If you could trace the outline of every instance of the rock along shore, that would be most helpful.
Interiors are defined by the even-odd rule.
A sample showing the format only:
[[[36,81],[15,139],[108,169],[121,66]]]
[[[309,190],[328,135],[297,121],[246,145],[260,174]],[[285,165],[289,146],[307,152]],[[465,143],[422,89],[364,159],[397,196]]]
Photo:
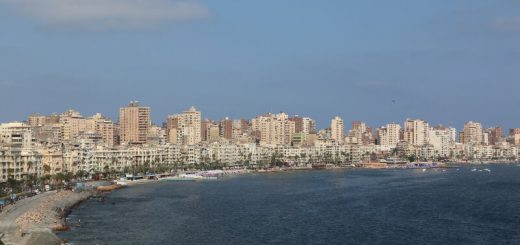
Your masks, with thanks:
[[[70,209],[82,201],[95,194],[94,191],[75,192],[63,190],[64,191],[53,191],[40,194],[33,197],[27,198],[5,208],[0,215],[0,240],[5,244],[22,244],[20,245],[44,244],[55,245],[64,244],[64,242],[54,234],[54,231],[60,231],[68,229],[65,221],[65,217]]]

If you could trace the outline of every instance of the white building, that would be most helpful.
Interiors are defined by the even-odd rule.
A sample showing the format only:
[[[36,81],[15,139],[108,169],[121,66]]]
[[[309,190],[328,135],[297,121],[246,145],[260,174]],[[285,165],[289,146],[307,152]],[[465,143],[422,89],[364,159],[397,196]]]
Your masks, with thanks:
[[[344,141],[345,136],[344,135],[344,123],[343,119],[338,116],[337,116],[333,118],[331,122],[331,138],[333,139],[340,144],[342,144]]]
[[[8,123],[0,124],[0,182],[4,182],[10,179],[15,179],[20,180],[31,174],[37,176],[41,176],[42,172],[42,157],[40,153],[34,149],[31,127],[27,124],[19,122]]]
[[[453,139],[453,128],[437,127],[429,129],[429,142],[433,147],[435,152],[435,156],[440,157],[450,157],[450,153],[453,146],[455,142]]]
[[[405,121],[404,130],[404,141],[405,141],[412,145],[417,146],[421,146],[427,144],[428,144],[429,130],[430,128],[428,122],[418,119],[408,119]]]
[[[391,124],[388,124],[384,127],[378,129],[379,146],[380,145],[395,148],[399,142],[401,126],[399,124],[393,123],[389,123]]]

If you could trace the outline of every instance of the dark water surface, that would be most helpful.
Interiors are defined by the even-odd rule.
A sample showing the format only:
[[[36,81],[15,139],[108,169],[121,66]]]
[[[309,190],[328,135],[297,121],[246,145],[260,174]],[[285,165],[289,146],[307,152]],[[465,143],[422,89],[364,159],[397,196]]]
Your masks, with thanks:
[[[75,244],[520,244],[520,167],[513,165],[477,166],[478,169],[489,168],[491,172],[470,171],[474,167],[441,170],[353,170],[309,171],[246,175],[205,182],[164,182],[131,187],[109,194],[103,204],[92,199],[76,207],[69,217],[71,226],[80,218],[81,226],[59,235]]]

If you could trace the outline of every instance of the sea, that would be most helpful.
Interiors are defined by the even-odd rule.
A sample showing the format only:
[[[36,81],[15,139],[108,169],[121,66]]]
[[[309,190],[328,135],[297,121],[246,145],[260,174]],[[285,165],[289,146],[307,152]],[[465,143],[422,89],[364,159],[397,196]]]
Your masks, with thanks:
[[[187,182],[160,182],[129,187],[107,194],[104,200],[90,199],[77,206],[67,218],[72,230],[57,234],[71,244],[520,244],[520,165],[470,165],[457,168],[437,169],[382,170],[356,169],[314,170],[248,174],[209,181]]]

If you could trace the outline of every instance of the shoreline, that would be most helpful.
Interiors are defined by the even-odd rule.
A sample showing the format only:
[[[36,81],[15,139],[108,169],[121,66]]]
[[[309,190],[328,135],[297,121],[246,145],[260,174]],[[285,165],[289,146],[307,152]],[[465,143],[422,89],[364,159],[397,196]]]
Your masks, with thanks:
[[[65,243],[62,239],[57,236],[55,232],[60,231],[67,230],[68,227],[65,219],[73,208],[85,200],[97,194],[98,191],[90,190],[79,192],[73,192],[66,189],[61,191],[52,191],[43,193],[20,201],[6,208],[0,215],[0,225],[1,241],[6,244],[45,244],[56,245]]]
[[[128,186],[113,185],[102,186],[107,188],[96,187],[91,190],[84,190],[80,192],[74,192],[69,190],[53,191],[45,192],[35,196],[21,200],[12,205],[6,207],[0,214],[0,238],[1,244],[10,244],[31,245],[35,244],[58,245],[67,244],[67,241],[57,236],[57,232],[68,231],[70,228],[66,220],[73,209],[88,199],[97,197]],[[160,181],[154,180],[147,180],[145,181],[136,181],[127,187],[144,184],[158,183]]]
[[[70,230],[66,220],[72,210],[86,200],[90,198],[103,195],[124,187],[129,187],[144,184],[160,183],[160,180],[144,180],[142,181],[132,181],[126,186],[120,186],[103,190],[96,189],[79,192],[67,191],[69,190],[46,192],[20,201],[6,208],[0,215],[0,240],[6,244],[66,244],[66,241],[57,236],[56,232],[65,231]],[[258,173],[262,174],[280,172],[298,172],[302,170],[309,170],[314,171],[340,169],[369,169],[373,170],[382,169],[399,169],[404,170],[407,168],[399,168],[343,167],[318,169],[308,168],[284,168],[259,171],[249,171],[235,175],[241,175],[247,173]],[[493,165],[498,163],[463,163],[457,167],[472,165]],[[452,163],[444,167],[455,167]],[[513,163],[503,163],[508,165]]]

